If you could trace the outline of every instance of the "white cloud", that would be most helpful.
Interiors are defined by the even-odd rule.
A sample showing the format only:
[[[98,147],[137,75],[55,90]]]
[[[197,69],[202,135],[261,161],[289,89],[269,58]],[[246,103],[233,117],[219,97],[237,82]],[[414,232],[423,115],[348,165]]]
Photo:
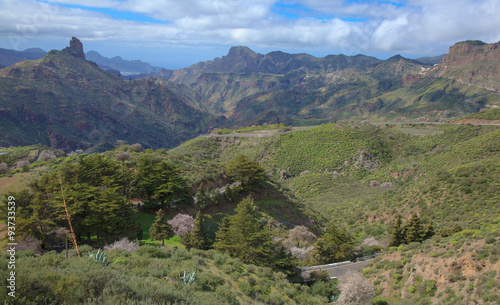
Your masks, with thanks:
[[[400,1],[403,5],[379,4],[375,1],[352,3],[342,0],[287,0],[280,3],[309,8],[300,18],[290,19],[272,12],[277,0],[191,0],[187,1],[171,0],[126,0],[122,1],[114,0],[55,0],[43,2],[32,0],[0,0],[0,35],[28,39],[35,37],[57,37],[66,38],[76,36],[84,40],[109,40],[143,44],[163,43],[253,45],[279,47],[316,48],[327,48],[348,54],[355,53],[382,52],[403,53],[407,52],[431,54],[434,50],[460,40],[471,39],[480,39],[491,42],[500,39],[500,5],[498,0],[440,0],[414,0]],[[85,7],[106,8],[139,14],[165,21],[165,24],[147,23],[114,19],[106,14],[88,10],[57,5],[62,3]],[[318,15],[335,16],[330,19],[317,19]],[[338,18],[359,18],[354,21],[346,21]]]

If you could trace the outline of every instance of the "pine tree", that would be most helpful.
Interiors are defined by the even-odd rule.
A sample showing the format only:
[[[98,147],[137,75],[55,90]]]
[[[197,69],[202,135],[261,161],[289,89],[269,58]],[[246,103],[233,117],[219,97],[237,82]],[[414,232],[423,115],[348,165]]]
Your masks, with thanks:
[[[273,266],[273,261],[272,257],[276,250],[276,245],[272,240],[270,231],[260,223],[258,214],[252,198],[249,197],[242,200],[237,207],[235,215],[227,217],[229,219],[219,226],[214,247],[217,250],[238,258],[245,263],[250,264],[254,264],[264,266]]]
[[[183,238],[183,241],[186,236],[186,241],[182,243],[189,249],[194,248],[204,250],[210,249],[212,244],[207,226],[207,220],[205,215],[200,212],[198,212],[195,219],[193,226],[193,231],[186,234]]]
[[[231,246],[227,243],[228,237],[229,239],[230,220],[230,216],[226,216],[220,222],[216,233],[216,237],[215,242],[213,245],[214,249],[215,249],[220,252],[224,253],[228,253],[229,252],[228,248]]]
[[[224,194],[225,199],[230,202],[233,203],[237,201],[239,195],[239,191],[237,187],[230,187],[232,186],[228,184],[225,189]]]
[[[210,205],[215,206],[219,205],[221,201],[221,197],[220,193],[218,189],[213,189],[210,193]]]
[[[247,189],[251,188],[257,184],[265,178],[265,171],[257,162],[242,154],[240,154],[228,162],[224,170],[225,173],[230,177],[242,183],[242,187]]]
[[[416,213],[413,213],[409,221],[407,222],[406,227],[406,241],[407,243],[416,242],[421,242],[424,235],[424,232],[422,227],[420,218],[418,217]]]
[[[403,243],[405,241],[404,240],[401,215],[398,215],[396,220],[393,226],[393,231],[388,247],[397,247]]]
[[[433,223],[432,220],[430,220],[425,229],[425,232],[423,238],[424,240],[427,239],[431,238],[435,233],[435,231],[433,227]]]
[[[202,210],[206,208],[208,206],[210,199],[204,189],[203,182],[199,187],[196,194],[196,199],[197,203]]]
[[[151,227],[149,231],[149,235],[151,239],[156,240],[161,240],[162,242],[163,247],[164,245],[164,240],[172,238],[174,234],[172,227],[167,221],[166,215],[165,214],[161,208],[157,213],[156,216],[155,220]]]
[[[327,263],[338,262],[351,259],[353,255],[354,249],[354,245],[353,238],[343,230],[338,230],[335,225],[331,225],[323,237],[318,239],[315,244],[315,248],[313,253],[313,257],[318,264]]]

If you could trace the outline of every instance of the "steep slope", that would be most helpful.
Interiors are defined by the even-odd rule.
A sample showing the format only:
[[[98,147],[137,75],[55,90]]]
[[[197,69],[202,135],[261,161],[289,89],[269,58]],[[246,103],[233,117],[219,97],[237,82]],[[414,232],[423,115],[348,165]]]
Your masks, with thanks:
[[[500,42],[489,44],[479,41],[464,41],[456,44],[450,47],[449,54],[442,60],[438,74],[443,77],[454,79],[462,83],[488,89],[498,93],[500,90]]]
[[[450,48],[450,52],[439,66],[429,67],[415,61],[396,56],[378,64],[365,67],[345,69],[330,73],[309,76],[287,86],[277,87],[273,90],[262,91],[246,97],[237,102],[228,117],[235,125],[268,123],[307,124],[354,118],[381,120],[408,119],[439,120],[476,112],[486,106],[500,106],[499,84],[500,78],[498,71],[500,64],[500,55],[497,50],[498,44],[483,44],[464,42]]]
[[[196,64],[184,69],[174,70],[164,70],[157,75],[162,78],[189,86],[206,98],[207,106],[215,113],[231,112],[237,101],[248,96],[258,93],[289,89],[293,85],[300,83],[308,76],[328,73],[354,67],[362,67],[382,62],[372,57],[361,55],[354,56],[334,55],[319,58],[306,54],[290,54],[278,51],[269,53],[265,55],[254,52],[246,47],[232,47],[226,56],[209,61]]]
[[[10,67],[0,70],[0,114],[2,122],[0,129],[2,146],[40,143],[67,151],[92,148],[101,150],[112,146],[117,139],[133,143],[138,142],[147,147],[172,147],[206,130],[217,121],[214,117],[190,106],[165,86],[153,80],[126,81],[102,70],[95,64],[85,60],[82,44],[76,39],[72,39],[69,48],[59,51],[54,50],[40,60],[20,62]]]

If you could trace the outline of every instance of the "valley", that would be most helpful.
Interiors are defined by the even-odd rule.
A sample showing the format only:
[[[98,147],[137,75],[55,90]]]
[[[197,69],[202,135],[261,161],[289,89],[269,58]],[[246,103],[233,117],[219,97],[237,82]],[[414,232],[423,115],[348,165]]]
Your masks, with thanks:
[[[468,41],[455,44],[437,66],[397,56],[384,60],[366,56],[333,55],[319,58],[310,55],[273,52],[263,55],[244,47],[232,47],[227,55],[179,70],[164,70],[136,61],[141,68],[153,72],[146,77],[128,80],[102,69],[86,57],[81,42],[74,37],[66,49],[51,51],[39,59],[17,62],[0,70],[0,208],[7,216],[9,197],[15,198],[16,277],[18,298],[8,304],[323,304],[341,302],[348,292],[343,284],[352,278],[364,292],[348,291],[367,296],[369,304],[497,304],[500,300],[500,151],[499,44]],[[343,262],[376,255],[373,260],[352,264],[359,273],[340,272],[332,282],[328,272],[302,273],[300,268]],[[0,277],[9,278],[8,268],[1,268]],[[2,236],[7,237],[8,226],[1,226]],[[8,294],[6,285],[0,288],[1,297]]]

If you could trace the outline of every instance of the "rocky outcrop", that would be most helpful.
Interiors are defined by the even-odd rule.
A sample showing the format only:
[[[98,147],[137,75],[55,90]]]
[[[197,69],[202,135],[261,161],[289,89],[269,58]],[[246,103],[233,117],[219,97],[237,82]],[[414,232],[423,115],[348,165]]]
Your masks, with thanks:
[[[440,64],[439,75],[455,79],[463,83],[473,85],[491,90],[500,91],[500,42],[489,44],[479,41],[466,41],[457,43],[450,47],[448,55],[444,57]]]
[[[80,41],[80,40],[73,36],[70,42],[70,46],[64,49],[63,52],[65,52],[77,57],[85,59],[85,54],[83,50],[83,45]]]

